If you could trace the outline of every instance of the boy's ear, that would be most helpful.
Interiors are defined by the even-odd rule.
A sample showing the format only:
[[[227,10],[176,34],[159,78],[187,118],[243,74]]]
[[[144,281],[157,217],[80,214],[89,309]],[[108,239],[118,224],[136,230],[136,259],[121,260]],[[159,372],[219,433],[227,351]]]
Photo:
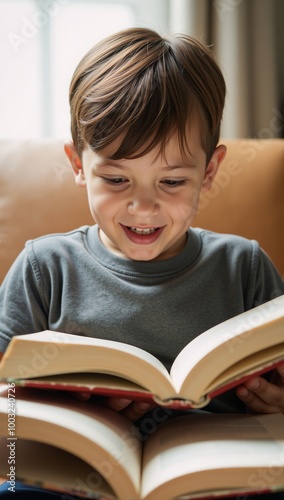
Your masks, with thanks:
[[[80,157],[78,154],[73,142],[69,141],[71,142],[66,142],[64,145],[64,149],[65,153],[69,160],[73,169],[76,184],[81,187],[85,187],[86,185],[85,179],[82,162]]]
[[[225,145],[219,145],[215,149],[206,169],[205,174],[203,181],[201,190],[206,193],[211,187],[214,179],[218,171],[218,169],[220,165],[225,157],[227,149]]]

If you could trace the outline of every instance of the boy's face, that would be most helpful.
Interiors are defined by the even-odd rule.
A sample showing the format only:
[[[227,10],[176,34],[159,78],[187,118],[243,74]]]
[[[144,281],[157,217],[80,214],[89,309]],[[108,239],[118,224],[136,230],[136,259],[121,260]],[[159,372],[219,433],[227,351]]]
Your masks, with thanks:
[[[110,251],[122,257],[142,261],[146,261],[170,258],[181,252],[185,245],[187,229],[192,225],[197,210],[200,191],[206,191],[210,188],[220,163],[225,155],[225,146],[219,146],[215,151],[206,169],[206,156],[201,146],[197,131],[192,130],[189,145],[191,156],[185,161],[180,151],[178,137],[173,135],[167,145],[165,153],[166,161],[161,155],[157,156],[157,148],[140,158],[135,159],[109,160],[114,148],[109,147],[95,154],[90,148],[84,150],[81,163],[73,145],[66,145],[65,150],[73,167],[77,184],[87,188],[90,209],[95,222],[99,225],[101,241]]]

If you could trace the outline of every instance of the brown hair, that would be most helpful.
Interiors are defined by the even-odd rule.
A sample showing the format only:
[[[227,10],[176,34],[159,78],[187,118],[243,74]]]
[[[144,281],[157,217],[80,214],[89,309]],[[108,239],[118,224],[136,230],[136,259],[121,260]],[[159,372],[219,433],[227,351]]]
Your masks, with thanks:
[[[109,145],[116,139],[121,137],[121,142],[111,159],[132,158],[144,155],[158,145],[163,154],[167,140],[173,131],[177,131],[182,152],[186,155],[187,145],[187,137],[191,121],[197,118],[200,125],[202,146],[209,160],[218,142],[226,90],[223,76],[210,50],[198,41],[186,35],[176,35],[165,39],[154,31],[144,28],[131,28],[112,35],[95,45],[83,58],[76,68],[70,86],[71,128],[72,137],[79,156],[87,145],[97,152]]]

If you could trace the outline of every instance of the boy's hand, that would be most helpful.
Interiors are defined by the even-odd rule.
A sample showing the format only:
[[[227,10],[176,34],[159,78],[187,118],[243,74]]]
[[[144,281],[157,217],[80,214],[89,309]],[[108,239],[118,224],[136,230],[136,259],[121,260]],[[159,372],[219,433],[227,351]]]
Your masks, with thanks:
[[[239,387],[238,386],[237,393],[238,397],[247,405],[249,411],[256,413],[275,413],[279,412],[284,413],[284,365],[282,365],[272,372],[271,378],[269,381],[262,377],[257,377],[252,379]]]
[[[138,402],[123,398],[113,398],[104,398],[103,403],[105,406],[114,411],[118,412],[122,414],[132,421],[136,421],[146,413],[151,410],[155,406],[148,403],[142,402]],[[83,401],[88,401],[91,397],[90,393],[81,392],[77,392],[71,394],[77,399]]]
[[[122,398],[106,398],[105,405],[109,408],[126,416],[129,420],[134,421],[138,420],[142,416],[153,408],[155,406],[142,401],[134,401]]]

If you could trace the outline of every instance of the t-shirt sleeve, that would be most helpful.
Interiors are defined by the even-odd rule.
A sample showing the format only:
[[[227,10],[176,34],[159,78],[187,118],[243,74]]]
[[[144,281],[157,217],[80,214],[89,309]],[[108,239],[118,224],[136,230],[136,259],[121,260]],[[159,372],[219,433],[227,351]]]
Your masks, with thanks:
[[[250,309],[275,298],[284,294],[284,281],[273,263],[264,250],[260,248],[258,243],[252,240],[253,249],[252,253],[251,270],[249,274],[246,298],[247,302],[246,309]]]
[[[0,352],[4,352],[13,336],[26,333],[31,333],[47,329],[48,319],[48,308],[44,291],[41,287],[43,286],[40,274],[40,270],[35,265],[26,247],[17,258],[11,267],[2,284],[0,290]]]

